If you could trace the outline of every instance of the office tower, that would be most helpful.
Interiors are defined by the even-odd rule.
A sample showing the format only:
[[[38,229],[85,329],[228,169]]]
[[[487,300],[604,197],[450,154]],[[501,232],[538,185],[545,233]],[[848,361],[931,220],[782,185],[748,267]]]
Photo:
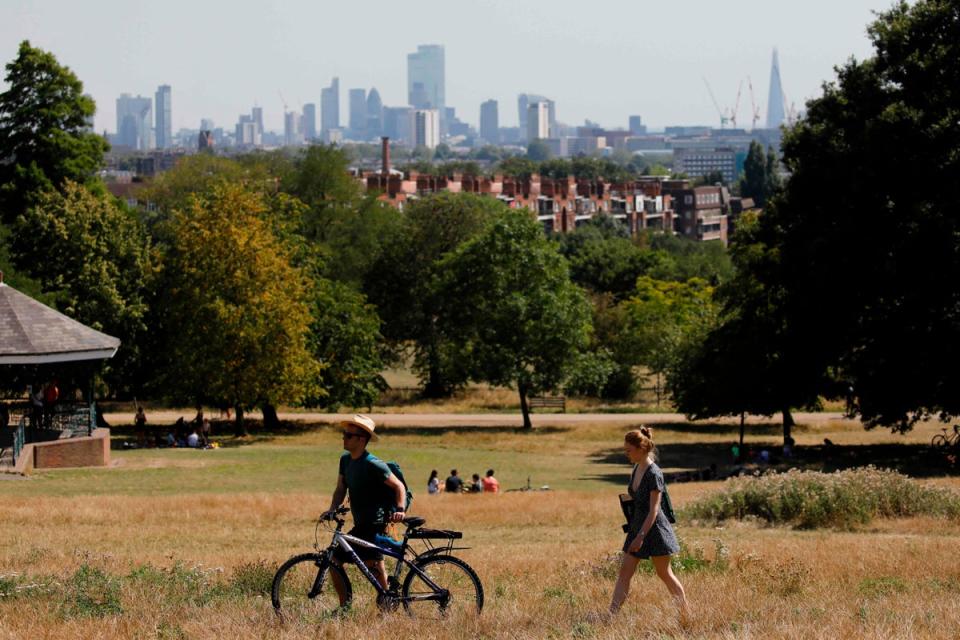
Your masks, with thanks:
[[[555,102],[543,96],[534,94],[519,94],[518,99],[518,121],[521,132],[527,132],[527,117],[529,110],[529,105],[539,102],[547,104],[548,112],[548,137],[552,135],[556,125],[555,108]]]
[[[439,142],[440,135],[439,120],[439,112],[435,109],[417,109],[412,112],[411,128],[413,147],[425,147],[429,149],[435,148]]]
[[[251,111],[252,119],[261,135],[264,131],[263,116],[263,109],[260,107],[254,106]]]
[[[367,98],[365,89],[360,88],[358,89],[350,89],[348,94],[349,110],[349,127],[355,139],[362,139],[366,130],[367,112]]]
[[[198,151],[204,151],[213,150],[215,143],[212,131],[207,129],[203,129],[199,132],[198,139]]]
[[[412,142],[411,127],[413,109],[409,107],[383,107],[383,135],[387,136],[397,142],[403,141],[408,143]]]
[[[153,148],[152,141],[152,100],[148,97],[138,96],[134,97],[129,94],[122,94],[116,101],[117,134],[116,141],[117,145],[139,150],[147,150]]]
[[[383,134],[383,103],[376,88],[372,88],[368,94],[367,99],[367,123],[366,127],[368,136],[379,136]]]
[[[285,112],[284,121],[284,143],[288,146],[299,146],[302,142],[300,115],[293,111]]]
[[[770,80],[766,126],[769,129],[776,129],[785,122],[785,113],[784,96],[781,81],[777,48],[773,49]]]
[[[339,78],[334,76],[330,86],[321,90],[321,133],[325,132],[331,129],[336,129],[340,127],[339,110]]]
[[[253,115],[241,115],[236,126],[235,135],[235,145],[239,147],[257,147],[262,145],[262,130]],[[256,112],[257,108],[253,110]]]
[[[634,135],[645,135],[647,131],[646,125],[643,124],[641,116],[637,115],[631,115],[629,118],[629,131]]]
[[[200,130],[213,131],[215,128],[215,124],[213,119],[209,118],[202,118],[200,125]]]
[[[528,142],[538,139],[545,139],[549,138],[549,111],[547,102],[536,102],[529,104],[527,112],[527,128],[526,133]]]
[[[408,104],[417,109],[436,109],[442,119],[445,107],[445,73],[444,48],[440,45],[419,45],[416,52],[408,54],[407,60],[408,84]]]
[[[156,145],[158,149],[166,149],[172,147],[171,95],[172,97],[171,87],[168,85],[160,85],[155,94],[156,117],[155,124]]]
[[[482,103],[480,110],[480,137],[490,144],[499,144],[498,102],[492,99]]]
[[[309,142],[317,137],[316,122],[316,105],[313,103],[306,103],[303,108],[302,128],[303,138]]]

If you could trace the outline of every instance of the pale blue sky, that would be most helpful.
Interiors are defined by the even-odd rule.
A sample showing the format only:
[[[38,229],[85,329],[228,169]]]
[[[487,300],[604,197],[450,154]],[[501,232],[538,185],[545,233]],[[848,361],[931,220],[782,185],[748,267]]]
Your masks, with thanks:
[[[95,0],[1,0],[0,5],[0,61],[10,62],[23,39],[52,52],[78,75],[98,103],[97,130],[115,130],[115,99],[122,91],[152,97],[159,84],[173,85],[173,128],[197,128],[201,117],[212,117],[218,126],[230,127],[255,103],[262,105],[267,128],[282,129],[281,93],[290,107],[320,101],[320,90],[336,75],[341,80],[341,120],[346,120],[348,88],[376,86],[387,106],[406,102],[406,55],[420,44],[443,44],[446,50],[446,100],[465,121],[477,124],[480,102],[492,98],[499,100],[501,126],[516,125],[516,95],[521,92],[538,93],[556,99],[558,120],[577,125],[587,117],[609,127],[626,126],[628,114],[640,114],[648,125],[720,123],[702,78],[707,77],[722,107],[733,107],[739,81],[751,76],[756,99],[765,118],[772,47],[778,47],[784,92],[799,107],[833,76],[833,67],[853,55],[862,59],[872,52],[864,30],[874,11],[890,8],[892,0],[594,0],[589,2],[566,0],[434,0],[330,2],[326,0],[193,0]],[[745,81],[739,109],[740,124],[749,124],[750,101]]]

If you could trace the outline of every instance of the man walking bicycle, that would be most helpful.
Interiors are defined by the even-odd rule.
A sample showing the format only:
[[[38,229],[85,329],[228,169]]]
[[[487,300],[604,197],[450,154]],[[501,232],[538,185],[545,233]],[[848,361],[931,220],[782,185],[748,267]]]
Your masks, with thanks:
[[[375,422],[367,416],[358,414],[341,423],[344,453],[340,457],[337,483],[327,515],[336,510],[348,495],[355,526],[348,534],[373,543],[376,535],[384,533],[387,522],[401,522],[405,516],[406,498],[406,487],[391,471],[387,464],[366,450],[369,441],[379,439],[375,433]],[[354,549],[357,554],[371,570],[383,588],[389,588],[382,554],[373,549],[363,547]],[[332,572],[333,583],[343,605],[346,593],[337,574]],[[333,560],[340,567],[348,558],[340,551]]]

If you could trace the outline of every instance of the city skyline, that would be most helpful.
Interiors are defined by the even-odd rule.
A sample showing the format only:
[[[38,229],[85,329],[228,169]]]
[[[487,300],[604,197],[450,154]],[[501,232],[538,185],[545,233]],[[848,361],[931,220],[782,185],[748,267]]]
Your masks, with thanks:
[[[321,101],[321,89],[339,76],[343,97],[351,88],[377,88],[385,107],[408,105],[407,57],[425,43],[445,47],[446,106],[456,108],[457,117],[477,127],[481,103],[494,98],[500,105],[500,126],[518,126],[514,105],[520,93],[544,94],[556,103],[556,120],[577,126],[588,118],[607,127],[627,127],[629,115],[639,115],[652,130],[673,124],[719,125],[719,118],[701,79],[708,79],[722,108],[733,106],[739,83],[749,76],[765,120],[771,50],[777,46],[786,104],[800,108],[849,56],[864,57],[871,51],[864,30],[874,11],[889,8],[890,2],[859,0],[839,4],[816,0],[799,7],[794,3],[745,0],[734,6],[690,1],[665,6],[602,0],[589,6],[597,19],[586,23],[581,4],[533,0],[520,6],[499,0],[463,5],[426,1],[409,17],[385,2],[372,1],[370,16],[390,12],[390,20],[359,20],[345,7],[296,2],[284,9],[251,5],[259,19],[249,21],[236,3],[189,4],[175,0],[162,5],[106,0],[97,13],[112,19],[97,18],[80,6],[60,0],[44,2],[13,0],[0,7],[0,58],[9,63],[22,39],[53,53],[76,73],[97,103],[96,130],[111,130],[116,122],[115,99],[123,93],[151,96],[159,85],[173,86],[173,130],[199,128],[201,118],[212,119],[218,127],[232,128],[240,115],[260,106],[266,130],[283,131],[283,99],[294,109]],[[748,121],[750,106],[745,87],[739,105],[740,122]],[[819,19],[818,3],[829,9],[830,21]],[[632,71],[637,81],[623,82]]]

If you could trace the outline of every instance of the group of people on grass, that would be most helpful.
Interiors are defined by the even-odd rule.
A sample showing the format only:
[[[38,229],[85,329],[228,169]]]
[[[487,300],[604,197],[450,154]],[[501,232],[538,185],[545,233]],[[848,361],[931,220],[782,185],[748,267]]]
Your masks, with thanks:
[[[210,420],[205,417],[201,406],[197,406],[197,413],[195,417],[189,424],[185,422],[184,417],[180,417],[173,426],[166,429],[161,428],[152,432],[147,428],[147,420],[143,407],[138,405],[134,418],[134,422],[137,441],[137,447],[162,447],[203,449],[215,447],[211,440],[212,428]]]
[[[660,504],[666,488],[662,471],[656,463],[652,430],[648,426],[625,433],[623,449],[633,466],[628,487],[629,495],[633,502],[632,516],[625,527],[627,534],[622,547],[623,554],[609,609],[602,617],[616,615],[628,595],[631,580],[641,559],[650,559],[658,576],[676,600],[683,618],[689,614],[684,588],[671,570],[671,556],[679,552],[680,547],[670,522]],[[340,507],[349,494],[354,526],[349,534],[374,543],[376,534],[383,534],[389,522],[403,522],[406,517],[406,487],[391,471],[388,465],[367,451],[368,442],[378,439],[374,420],[364,415],[357,415],[341,423],[344,452],[340,458],[337,482],[326,517]],[[374,548],[361,547],[353,550],[372,571],[384,589],[389,588],[382,554]],[[464,483],[453,469],[444,486],[446,491],[461,492]],[[438,472],[433,470],[428,481],[428,493],[440,493]],[[346,597],[345,591],[333,572],[333,582],[343,605]],[[334,559],[339,566],[348,561],[348,556],[344,553]],[[487,478],[494,478],[492,469],[487,472]],[[381,513],[390,514],[383,518],[377,516]],[[480,481],[481,491],[486,486]],[[476,473],[473,480],[479,481]]]
[[[458,469],[451,469],[450,474],[441,485],[437,470],[432,470],[428,480],[427,487],[428,494],[435,495],[442,493],[500,493],[500,484],[494,475],[494,469],[488,469],[485,476],[481,478],[479,474],[473,474],[471,483],[465,483],[458,473]]]

